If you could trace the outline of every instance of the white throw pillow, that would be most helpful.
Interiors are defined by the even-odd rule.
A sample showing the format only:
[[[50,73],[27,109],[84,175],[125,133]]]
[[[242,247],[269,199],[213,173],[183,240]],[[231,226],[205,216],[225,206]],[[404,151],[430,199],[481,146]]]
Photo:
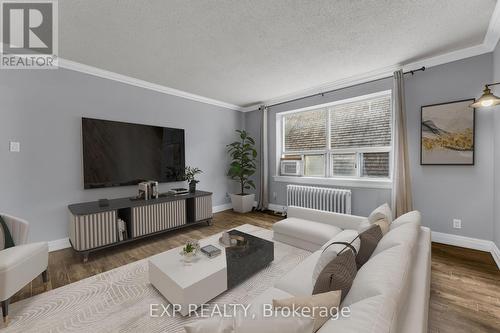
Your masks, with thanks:
[[[314,323],[314,318],[307,316],[301,316],[296,313],[287,313],[280,311],[270,311],[274,314],[271,316],[264,316],[262,309],[257,311],[250,311],[248,316],[246,317],[242,315],[243,311],[238,312],[240,315],[235,318],[234,333],[275,333],[279,332],[294,333],[313,333]]]
[[[412,223],[417,223],[420,227],[421,223],[421,213],[418,211],[412,211],[402,215],[396,219],[391,223],[390,228],[392,230],[396,228],[405,224]]]
[[[312,276],[312,281],[313,285],[315,284],[317,279],[321,272],[337,255],[341,251],[347,246],[340,244],[329,245],[335,242],[341,242],[350,243],[356,250],[357,253],[360,248],[360,239],[356,237],[358,237],[358,232],[354,230],[343,230],[323,245],[320,251],[323,251],[320,256],[314,268]]]
[[[277,300],[273,299],[273,307],[277,312],[284,308],[291,309],[296,309],[299,311],[306,308],[314,319],[314,332],[318,331],[331,317],[331,315],[337,311],[341,301],[341,290],[326,292],[309,296],[295,297]]]
[[[389,224],[389,226],[392,222],[392,213],[391,209],[387,203],[386,203],[374,209],[368,217],[370,224],[372,224],[376,222],[381,219],[382,219],[386,220]]]
[[[216,316],[211,318],[196,321],[188,324],[184,326],[186,333],[234,333],[234,318],[228,318]]]

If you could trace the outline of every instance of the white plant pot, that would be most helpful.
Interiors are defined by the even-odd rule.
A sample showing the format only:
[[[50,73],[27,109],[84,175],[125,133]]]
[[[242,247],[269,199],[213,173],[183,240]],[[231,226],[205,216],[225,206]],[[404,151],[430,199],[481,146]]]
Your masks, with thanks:
[[[246,213],[252,211],[253,206],[255,199],[255,194],[242,195],[236,194],[230,194],[233,210],[236,212],[242,213]]]

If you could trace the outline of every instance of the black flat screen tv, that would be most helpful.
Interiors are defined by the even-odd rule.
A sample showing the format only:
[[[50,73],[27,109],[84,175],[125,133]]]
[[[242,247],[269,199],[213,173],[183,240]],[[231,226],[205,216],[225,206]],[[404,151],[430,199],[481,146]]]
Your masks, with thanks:
[[[170,182],[183,180],[185,161],[184,130],[178,129],[121,122],[88,118],[82,118],[84,189],[118,186],[134,185],[146,180],[152,180],[160,182]]]

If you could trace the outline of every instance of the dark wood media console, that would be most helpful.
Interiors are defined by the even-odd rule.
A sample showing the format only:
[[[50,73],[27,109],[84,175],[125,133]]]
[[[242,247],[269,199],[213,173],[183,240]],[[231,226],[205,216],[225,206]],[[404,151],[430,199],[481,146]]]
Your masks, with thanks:
[[[104,207],[99,205],[98,201],[74,204],[67,206],[70,212],[69,235],[70,243],[74,250],[83,253],[83,258],[86,263],[90,252],[136,240],[146,237],[195,224],[204,223],[210,224],[212,219],[212,192],[197,191],[193,193],[180,195],[162,194],[157,199],[143,200],[132,198],[122,198],[109,200],[109,204]],[[120,240],[118,223],[119,219],[125,222],[126,228],[126,235]]]

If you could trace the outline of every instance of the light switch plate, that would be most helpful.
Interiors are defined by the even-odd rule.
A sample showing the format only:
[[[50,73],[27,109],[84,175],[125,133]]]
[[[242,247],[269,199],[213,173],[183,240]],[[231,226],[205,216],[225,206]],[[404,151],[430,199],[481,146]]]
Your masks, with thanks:
[[[10,152],[20,152],[20,142],[11,141],[10,144]]]

